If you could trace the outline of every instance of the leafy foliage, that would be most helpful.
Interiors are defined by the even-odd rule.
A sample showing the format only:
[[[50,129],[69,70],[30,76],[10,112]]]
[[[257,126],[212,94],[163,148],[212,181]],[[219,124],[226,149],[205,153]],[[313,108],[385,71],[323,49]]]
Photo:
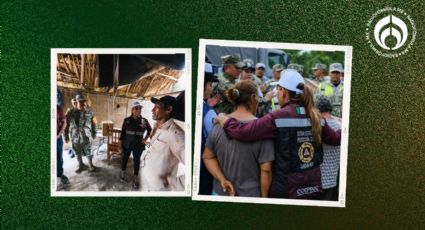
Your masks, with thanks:
[[[306,77],[312,76],[312,69],[316,63],[326,64],[328,71],[330,64],[335,63],[335,62],[342,63],[344,67],[344,52],[338,51],[333,52],[321,51],[296,50],[286,50],[284,51],[290,55],[290,63],[302,65],[304,66],[304,71],[303,75]]]

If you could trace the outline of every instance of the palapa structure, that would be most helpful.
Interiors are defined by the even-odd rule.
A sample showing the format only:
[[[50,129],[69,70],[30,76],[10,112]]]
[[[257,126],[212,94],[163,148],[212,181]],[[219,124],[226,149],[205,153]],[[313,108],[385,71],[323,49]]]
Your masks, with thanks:
[[[174,69],[148,61],[146,61],[146,72],[143,74],[136,80],[130,84],[122,85],[118,85],[107,87],[99,87],[99,79],[103,76],[99,76],[98,54],[72,54],[63,53],[58,54],[57,71],[57,85],[60,87],[70,88],[90,93],[98,93],[117,96],[120,97],[149,99],[150,97],[159,96],[172,93],[179,93],[177,92],[170,92],[183,73],[183,71]]]

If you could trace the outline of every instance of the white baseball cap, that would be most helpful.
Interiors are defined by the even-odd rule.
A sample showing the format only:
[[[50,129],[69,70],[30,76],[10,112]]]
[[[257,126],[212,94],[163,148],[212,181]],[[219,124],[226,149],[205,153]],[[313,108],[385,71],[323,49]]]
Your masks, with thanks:
[[[143,108],[143,107],[140,101],[134,101],[132,104],[131,108],[133,108],[139,106]]]
[[[303,93],[303,89],[300,89],[296,87],[301,83],[305,84],[304,78],[295,70],[291,69],[288,69],[281,72],[281,76],[280,79],[277,84],[282,87],[288,90],[293,91],[297,94],[299,94]]]

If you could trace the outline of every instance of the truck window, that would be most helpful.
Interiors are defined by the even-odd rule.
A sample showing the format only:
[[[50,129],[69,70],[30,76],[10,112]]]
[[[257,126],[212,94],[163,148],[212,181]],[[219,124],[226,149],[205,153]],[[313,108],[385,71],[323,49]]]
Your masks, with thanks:
[[[282,54],[275,53],[269,52],[268,55],[268,64],[270,69],[276,64],[282,64],[284,63],[283,56]]]

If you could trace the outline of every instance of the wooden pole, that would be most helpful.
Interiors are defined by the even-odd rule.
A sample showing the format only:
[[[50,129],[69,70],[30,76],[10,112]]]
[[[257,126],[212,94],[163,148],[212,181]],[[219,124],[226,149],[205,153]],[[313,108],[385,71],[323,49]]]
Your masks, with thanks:
[[[84,85],[82,84],[84,84],[85,70],[85,55],[83,54],[79,55],[81,56],[81,64],[80,71],[81,69],[80,74],[81,72],[80,77],[80,84]]]

